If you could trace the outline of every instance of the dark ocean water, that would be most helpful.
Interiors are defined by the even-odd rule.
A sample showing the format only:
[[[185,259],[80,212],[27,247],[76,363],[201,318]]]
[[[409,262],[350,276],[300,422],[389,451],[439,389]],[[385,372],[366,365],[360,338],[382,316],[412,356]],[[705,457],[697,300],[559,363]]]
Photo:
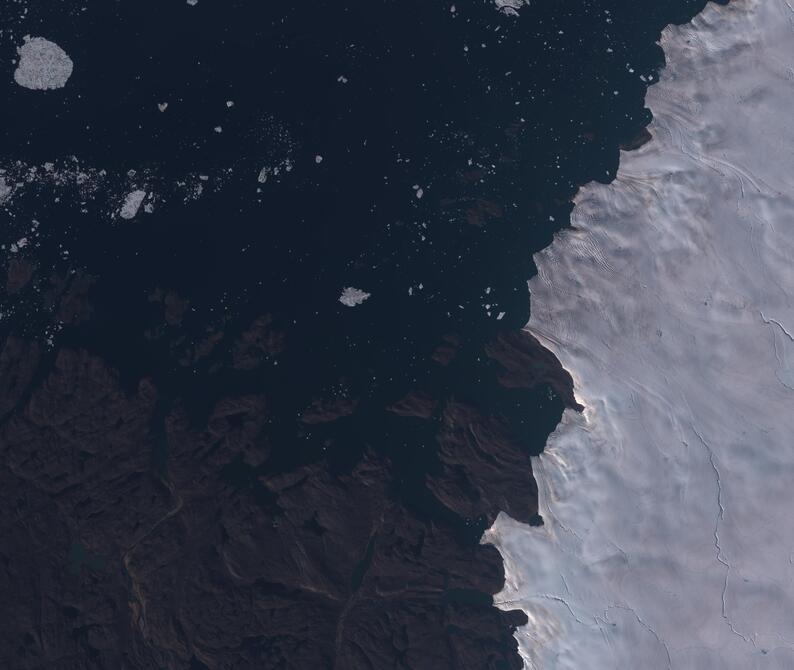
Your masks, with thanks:
[[[621,142],[632,138],[649,120],[642,98],[663,57],[654,41],[664,24],[689,18],[703,2],[581,3],[564,9],[542,1],[522,9],[519,18],[502,15],[489,2],[444,3],[318,3],[289,8],[271,3],[94,3],[84,11],[31,5],[28,19],[13,26],[15,34],[43,35],[63,46],[77,65],[65,91],[38,93],[20,88],[7,76],[2,122],[4,158],[35,165],[76,155],[83,164],[109,171],[111,206],[123,200],[129,169],[148,176],[136,182],[164,194],[153,213],[128,222],[112,219],[111,208],[101,197],[80,214],[80,198],[67,194],[55,203],[50,185],[30,189],[15,202],[16,224],[23,232],[32,217],[41,223],[40,257],[69,249],[69,267],[81,267],[100,278],[97,310],[89,326],[70,337],[91,343],[133,381],[148,374],[172,378],[179,389],[206,370],[180,370],[158,343],[146,343],[141,326],[155,309],[148,297],[155,288],[173,289],[191,301],[186,330],[229,319],[237,325],[268,311],[288,336],[287,359],[266,374],[282,376],[285,393],[317,394],[341,379],[376,403],[399,395],[428,375],[427,358],[446,333],[457,333],[470,359],[450,384],[477,384],[479,348],[499,331],[519,329],[528,319],[527,279],[535,273],[532,258],[567,221],[570,197],[581,182],[612,179]],[[200,172],[214,176],[200,199],[184,206],[171,183]],[[360,287],[373,297],[353,310],[336,301],[344,286]],[[287,160],[295,167],[260,186],[256,178],[261,168]],[[216,174],[226,171],[223,188],[213,192]],[[191,390],[200,397],[212,391],[196,382]]]
[[[107,171],[94,197],[82,198],[75,188],[33,179],[6,206],[1,241],[11,243],[39,221],[37,243],[22,255],[37,266],[41,279],[17,294],[4,293],[0,334],[44,341],[53,328],[53,308],[42,285],[50,275],[92,277],[86,296],[91,315],[59,328],[30,389],[46,378],[60,350],[83,350],[107,362],[130,394],[148,377],[159,391],[151,422],[151,470],[168,482],[171,465],[165,418],[183,406],[193,427],[202,427],[219,399],[263,392],[267,398],[269,457],[254,466],[235,456],[217,468],[218,476],[238,491],[252,490],[262,506],[279,506],[260,478],[321,461],[335,474],[349,473],[368,450],[386,456],[396,469],[389,494],[427,522],[454,528],[461,546],[474,546],[491,519],[454,513],[426,488],[425,476],[439,469],[435,447],[437,424],[398,417],[384,409],[417,388],[436,399],[462,399],[483,413],[503,416],[527,453],[538,454],[563,412],[563,400],[545,384],[521,391],[498,383],[500,367],[484,353],[487,344],[527,323],[530,303],[526,282],[536,272],[531,257],[568,223],[571,197],[582,182],[614,178],[620,144],[632,142],[649,120],[643,96],[664,60],[656,41],[664,24],[688,20],[704,1],[562,3],[538,0],[509,17],[484,0],[280,3],[199,0],[197,6],[163,1],[87,2],[84,8],[30,2],[26,16],[4,16],[0,162],[10,170],[52,162],[61,170],[76,156],[82,166]],[[9,60],[24,34],[45,36],[62,46],[76,63],[66,89],[41,94],[14,85]],[[279,343],[254,370],[232,365],[234,341],[263,314]],[[155,194],[152,210],[126,222],[115,214],[133,186]],[[318,399],[355,408],[334,422],[302,422],[302,413]],[[344,286],[358,287],[372,296],[354,309],[337,301]],[[162,294],[189,305],[172,323],[163,323]],[[354,593],[359,588],[374,550],[371,542],[350,579]],[[457,354],[449,365],[433,363],[433,354],[451,341]],[[198,343],[219,333],[221,343],[202,356],[190,356]],[[190,201],[180,182],[203,185],[202,196]],[[265,184],[256,179],[265,167],[272,168]]]

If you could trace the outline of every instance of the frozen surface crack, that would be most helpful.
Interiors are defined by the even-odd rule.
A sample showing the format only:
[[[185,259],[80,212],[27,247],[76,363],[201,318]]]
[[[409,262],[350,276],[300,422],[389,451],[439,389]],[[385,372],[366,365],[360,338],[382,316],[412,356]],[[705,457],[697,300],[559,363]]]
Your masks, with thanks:
[[[650,633],[664,650],[666,657],[668,670],[671,670],[672,666],[672,660],[668,646],[664,639],[655,631],[653,627],[646,623],[632,607],[625,605],[613,604],[605,610],[602,621],[605,623],[607,618],[609,609],[618,609],[627,611],[634,615],[635,619],[644,629]]]
[[[767,318],[764,314],[762,310],[760,313],[762,319],[766,324],[770,325],[775,324],[780,330],[790,341],[794,342],[794,335],[791,334],[781,322],[773,318]]]
[[[717,561],[725,567],[725,572],[721,600],[721,615],[732,632],[747,642],[755,644],[753,639],[743,634],[737,630],[728,614],[726,601],[729,577],[731,570],[731,565],[724,556],[719,534],[720,524],[724,521],[725,509],[723,498],[723,489],[721,476],[715,460],[714,451],[695,426],[691,423],[691,428],[706,451],[710,465],[714,473],[716,482],[718,512],[715,521],[713,535]]]

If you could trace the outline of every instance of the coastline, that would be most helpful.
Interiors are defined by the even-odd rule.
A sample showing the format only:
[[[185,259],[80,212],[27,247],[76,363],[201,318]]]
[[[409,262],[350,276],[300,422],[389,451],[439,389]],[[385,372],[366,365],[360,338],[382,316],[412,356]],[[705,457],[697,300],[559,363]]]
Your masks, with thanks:
[[[539,522],[530,456],[538,454],[566,408],[576,406],[570,379],[555,357],[522,328],[528,316],[526,280],[536,272],[529,251],[543,249],[569,220],[570,199],[584,182],[614,178],[619,147],[639,146],[648,117],[642,102],[664,59],[655,41],[664,24],[688,20],[707,0],[671,0],[647,6],[524,4],[515,18],[482,1],[456,7],[359,3],[319,5],[308,13],[281,6],[129,3],[85,10],[35,6],[3,31],[11,52],[34,24],[68,51],[76,69],[57,94],[32,94],[8,77],[0,203],[12,214],[7,228],[0,365],[9,384],[0,389],[0,438],[8,466],[2,479],[13,552],[4,594],[9,620],[0,649],[9,666],[31,668],[75,658],[110,667],[369,667],[403,663],[413,668],[521,668],[513,631],[526,619],[491,604],[503,583],[503,558],[478,540],[500,510],[530,524]],[[15,515],[19,498],[49,512],[34,519]],[[545,502],[553,470],[540,477]],[[44,592],[52,606],[43,615],[38,604]],[[348,286],[356,300],[339,301]]]
[[[535,256],[539,274],[529,282],[533,311],[527,329],[554,353],[573,378],[577,401],[586,407],[581,417],[568,410],[544,451],[534,462],[543,527],[529,528],[502,514],[482,540],[498,547],[505,561],[506,587],[494,600],[500,607],[524,609],[530,623],[516,634],[526,668],[604,668],[637,666],[721,668],[784,667],[794,656],[782,624],[794,611],[789,541],[793,531],[782,510],[791,499],[784,484],[794,467],[786,440],[794,426],[785,411],[792,395],[792,302],[786,292],[794,243],[785,227],[794,210],[791,160],[782,148],[793,138],[779,110],[789,108],[792,50],[785,40],[792,9],[786,2],[750,2],[710,5],[689,24],[665,28],[661,42],[669,62],[645,99],[655,116],[649,127],[654,140],[621,157],[617,178],[609,185],[592,183],[577,193],[570,228],[556,234],[553,244]]]

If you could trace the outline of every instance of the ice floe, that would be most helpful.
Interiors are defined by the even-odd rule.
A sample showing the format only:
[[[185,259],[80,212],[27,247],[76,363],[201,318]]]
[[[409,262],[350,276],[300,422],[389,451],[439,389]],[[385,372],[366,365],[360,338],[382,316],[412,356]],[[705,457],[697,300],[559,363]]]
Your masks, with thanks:
[[[345,287],[342,292],[339,298],[339,302],[348,307],[354,307],[360,305],[369,298],[371,294],[354,287]]]
[[[15,82],[23,87],[33,90],[46,90],[63,88],[72,74],[74,66],[73,62],[66,52],[58,45],[44,38],[25,36],[23,45],[18,48],[19,60],[14,75]]]

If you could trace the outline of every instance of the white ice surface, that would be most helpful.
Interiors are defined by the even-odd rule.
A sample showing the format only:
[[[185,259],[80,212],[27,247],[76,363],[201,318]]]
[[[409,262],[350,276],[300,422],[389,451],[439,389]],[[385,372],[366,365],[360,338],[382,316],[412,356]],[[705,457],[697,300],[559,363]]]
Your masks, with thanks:
[[[23,87],[34,90],[46,90],[63,88],[72,74],[74,65],[72,60],[60,46],[44,38],[26,36],[23,45],[17,49],[19,56],[19,61],[14,76],[16,83]]]
[[[506,14],[517,16],[518,14],[518,10],[526,4],[528,4],[528,0],[494,0],[497,8]]]
[[[135,190],[127,194],[120,210],[120,217],[126,219],[131,219],[136,216],[147,194],[145,190]]]
[[[504,557],[508,581],[496,600],[504,609],[524,608],[531,621],[517,633],[526,667],[560,670],[646,669],[745,670],[794,667],[794,114],[794,4],[789,0],[735,0],[726,7],[710,4],[691,24],[666,29],[661,40],[669,61],[659,83],[649,90],[653,140],[635,152],[623,154],[617,179],[610,185],[589,184],[577,198],[572,228],[559,234],[552,245],[535,257],[540,274],[530,282],[533,314],[527,328],[553,350],[572,375],[584,415],[568,412],[535,464],[544,527],[530,528],[501,514],[485,539],[497,545]]]
[[[354,287],[345,287],[342,291],[338,300],[344,305],[350,307],[354,307],[359,305],[366,301],[371,295],[371,294]]]

